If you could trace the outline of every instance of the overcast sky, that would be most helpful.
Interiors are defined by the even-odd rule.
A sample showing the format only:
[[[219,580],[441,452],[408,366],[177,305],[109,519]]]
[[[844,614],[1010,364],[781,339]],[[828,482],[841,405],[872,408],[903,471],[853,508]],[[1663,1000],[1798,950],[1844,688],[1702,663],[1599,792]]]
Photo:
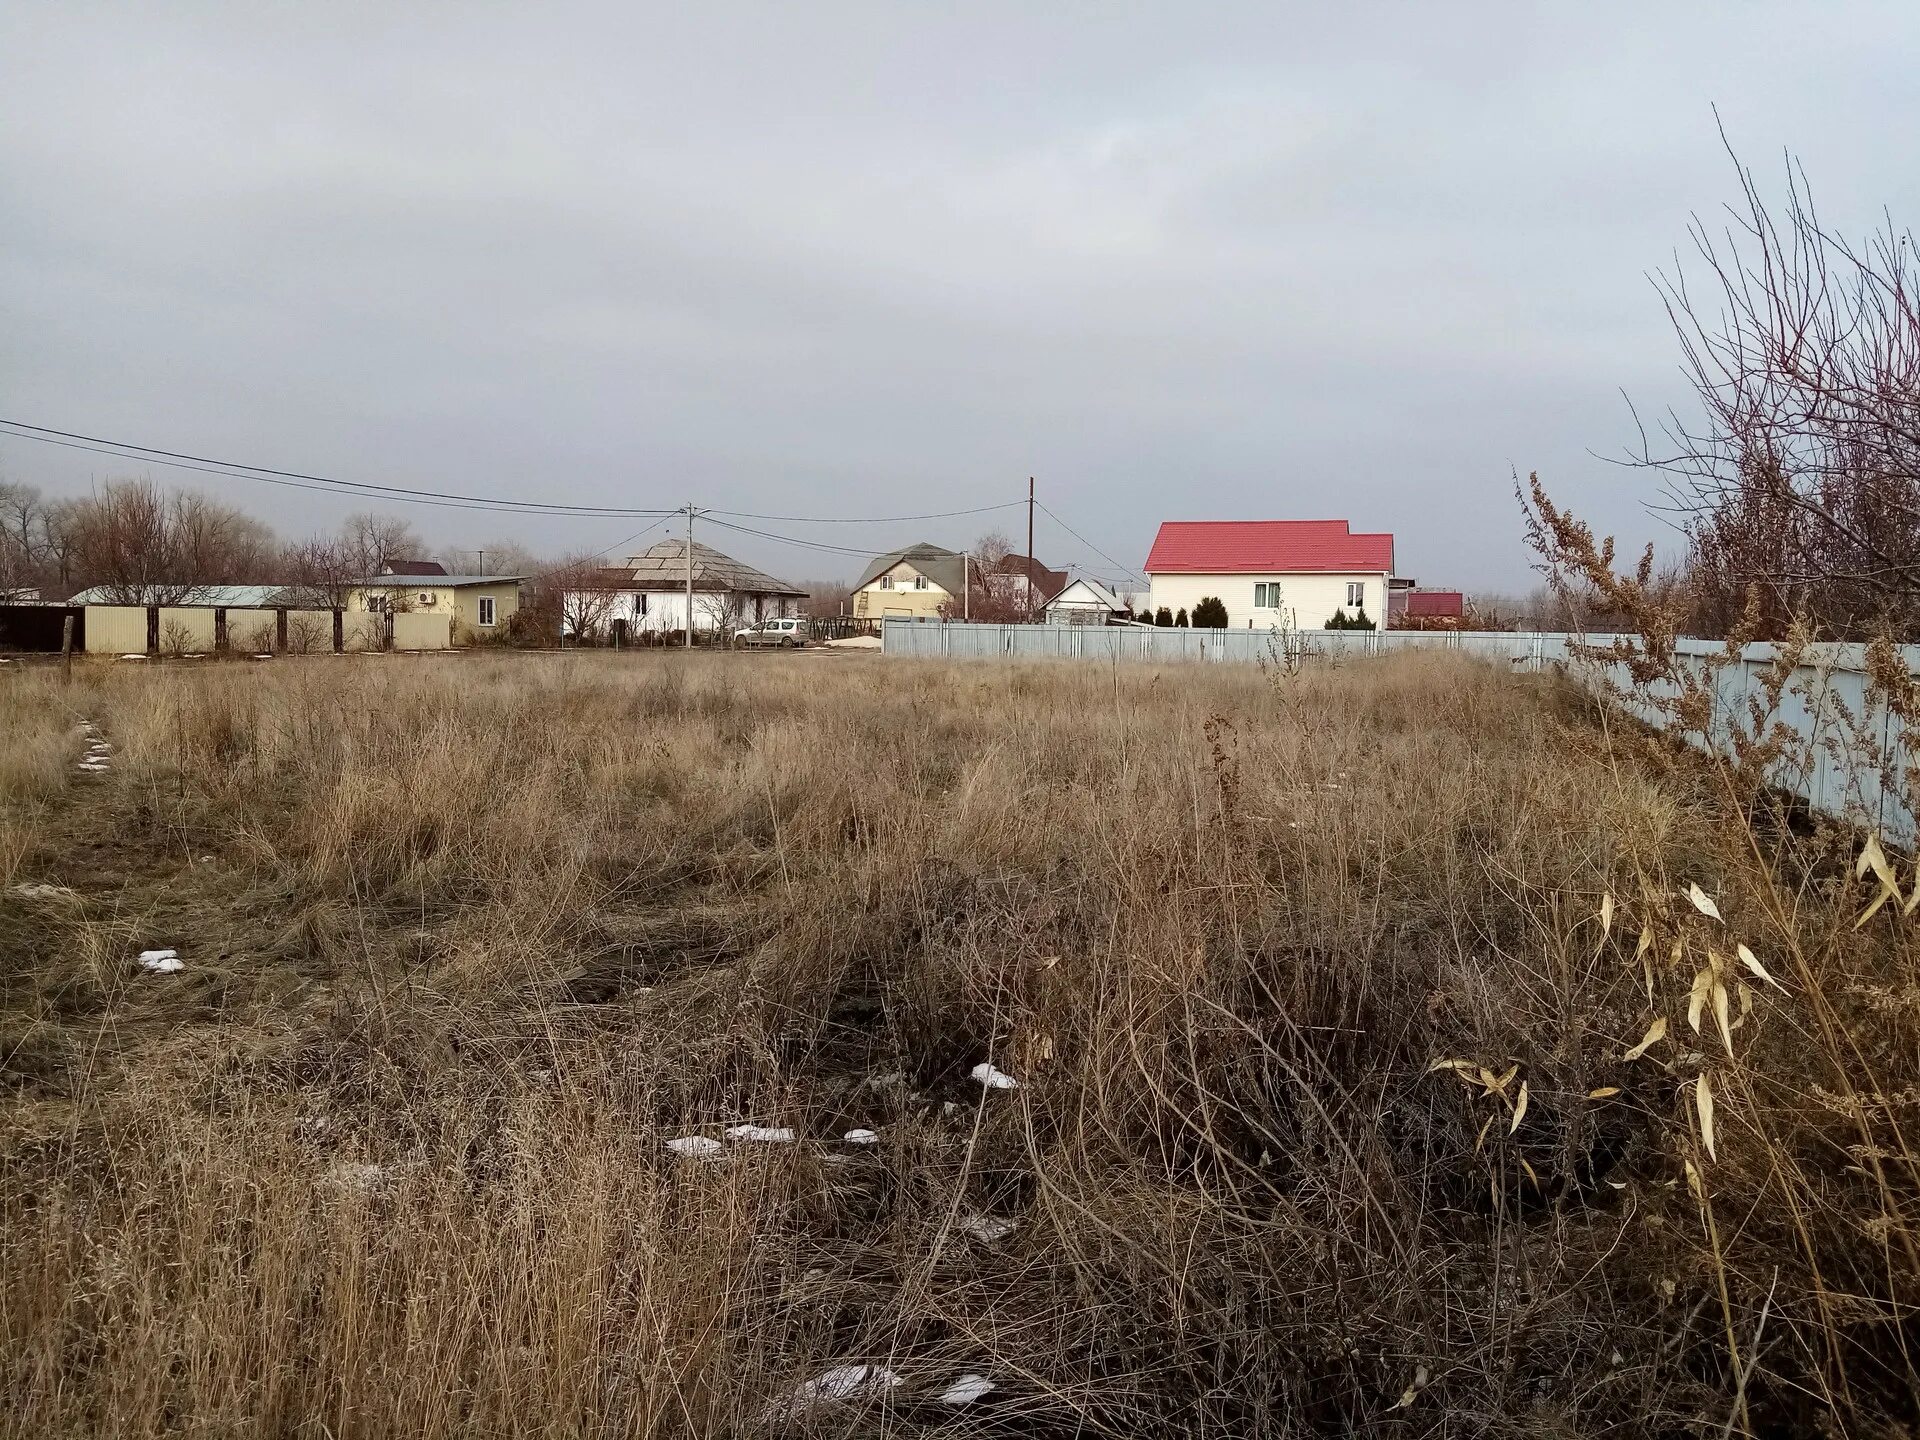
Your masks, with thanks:
[[[1043,501],[1101,551],[1137,567],[1161,518],[1335,517],[1395,533],[1400,570],[1428,583],[1511,590],[1529,584],[1509,474],[1538,467],[1556,491],[1624,538],[1657,536],[1648,477],[1596,461],[1633,438],[1623,390],[1645,408],[1678,399],[1675,344],[1647,277],[1735,187],[1709,108],[1769,180],[1788,146],[1803,159],[1827,219],[1847,229],[1919,214],[1920,6],[1060,4],[131,5],[15,0],[0,8],[0,415],[33,423],[282,468],[486,495],[836,516],[949,510],[1021,497],[1032,473]],[[641,521],[523,520],[424,508],[404,513],[445,546],[511,536],[548,552],[614,546]],[[288,534],[329,527],[348,506],[329,497],[151,470],[244,504]],[[68,492],[131,467],[5,437],[0,474]],[[868,550],[928,539],[960,547],[983,528],[980,518],[869,526],[761,525]],[[789,577],[851,574],[860,561],[715,531],[704,538]],[[1107,575],[1113,568],[1041,516],[1040,557]]]

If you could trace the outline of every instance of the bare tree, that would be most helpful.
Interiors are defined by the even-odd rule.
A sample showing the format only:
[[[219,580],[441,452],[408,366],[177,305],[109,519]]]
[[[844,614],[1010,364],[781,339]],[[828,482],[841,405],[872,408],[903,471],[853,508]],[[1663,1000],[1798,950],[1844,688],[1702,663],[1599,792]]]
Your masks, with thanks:
[[[270,530],[249,516],[195,492],[162,492],[149,481],[116,481],[86,499],[74,502],[63,519],[77,570],[103,590],[111,603],[168,604],[182,602],[207,585],[257,581],[275,554]]]
[[[470,547],[462,549],[442,549],[435,557],[452,573],[466,574],[477,573],[484,554],[484,573],[491,575],[533,575],[547,568],[546,563],[526,546],[516,541],[502,539],[486,543],[481,547]]]
[[[356,553],[345,540],[317,536],[291,545],[283,551],[279,567],[286,589],[302,603],[320,608],[344,608],[354,584],[371,573],[362,568]]]
[[[1678,267],[1658,281],[1679,341],[1699,418],[1668,414],[1660,443],[1643,437],[1633,459],[1665,472],[1673,505],[1684,518],[1698,622],[1722,632],[1747,612],[1751,592],[1763,635],[1779,636],[1800,613],[1829,635],[1854,636],[1888,627],[1905,636],[1920,628],[1920,270],[1911,233],[1888,223],[1862,241],[1850,241],[1822,225],[1803,170],[1789,160],[1785,200],[1773,207],[1735,155],[1742,196],[1722,231],[1695,220],[1691,233],[1700,285]]]
[[[47,505],[36,487],[16,482],[0,481],[0,599],[36,588],[47,579]]]
[[[424,552],[424,544],[408,522],[399,517],[368,512],[357,512],[346,517],[341,526],[340,541],[351,567],[357,569],[361,578],[379,574],[392,562],[420,557]]]
[[[620,592],[604,563],[604,556],[597,552],[572,555],[561,564],[535,576],[529,587],[523,610],[548,611],[557,619],[561,634],[596,641],[614,615]]]

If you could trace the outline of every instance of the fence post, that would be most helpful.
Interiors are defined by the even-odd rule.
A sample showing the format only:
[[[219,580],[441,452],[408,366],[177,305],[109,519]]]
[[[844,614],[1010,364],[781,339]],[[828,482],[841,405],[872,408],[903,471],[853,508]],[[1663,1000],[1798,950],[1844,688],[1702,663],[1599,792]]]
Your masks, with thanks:
[[[146,652],[150,654],[158,652],[159,647],[159,606],[150,604],[146,609]]]
[[[216,654],[228,651],[230,647],[228,624],[228,613],[225,607],[216,607],[214,613],[214,649]]]
[[[71,610],[63,615],[62,632],[63,683],[70,683],[74,627],[74,616]]]
[[[332,620],[332,644],[334,653],[342,653],[344,649],[344,610],[340,607],[333,607],[331,612]]]
[[[288,617],[286,607],[276,607],[276,632],[275,649],[279,652],[285,654],[288,649]]]

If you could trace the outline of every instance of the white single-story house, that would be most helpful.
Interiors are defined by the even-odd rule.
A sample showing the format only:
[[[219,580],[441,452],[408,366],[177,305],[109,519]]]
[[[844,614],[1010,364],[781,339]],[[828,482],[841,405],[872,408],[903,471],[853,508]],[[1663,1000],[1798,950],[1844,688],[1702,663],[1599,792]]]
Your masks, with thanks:
[[[1351,620],[1363,615],[1378,626],[1386,622],[1388,585],[1394,566],[1392,534],[1353,533],[1345,520],[1281,521],[1168,521],[1161,524],[1144,568],[1151,581],[1150,607],[1189,612],[1205,597],[1217,597],[1226,608],[1229,628],[1321,629],[1337,614]]]
[[[563,594],[563,633],[611,635],[617,626],[627,634],[685,631],[688,611],[688,541],[673,537],[656,543],[617,566],[603,567],[577,579]],[[731,631],[764,620],[801,615],[808,593],[697,541],[692,544],[693,632]]]
[[[1129,619],[1128,605],[1109,587],[1089,577],[1076,577],[1040,606],[1045,622],[1054,625],[1086,625],[1101,626]]]

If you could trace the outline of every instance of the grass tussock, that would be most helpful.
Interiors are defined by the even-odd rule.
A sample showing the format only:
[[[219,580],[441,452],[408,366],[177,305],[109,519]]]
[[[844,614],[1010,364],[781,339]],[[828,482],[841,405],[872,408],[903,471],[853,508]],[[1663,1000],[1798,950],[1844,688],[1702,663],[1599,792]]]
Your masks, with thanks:
[[[382,659],[4,678],[0,764],[0,1351],[10,1435],[723,1435],[777,1431],[1083,1435],[1898,1433],[1912,1421],[1920,990],[1901,906],[1852,928],[1874,882],[1854,877],[1845,837],[1757,833],[1705,770],[1605,725],[1563,692],[1439,654],[1269,678],[1251,670],[941,667],[827,656]],[[116,746],[111,772],[75,775],[83,718]],[[794,1143],[723,1139],[739,1123],[794,1129]],[[939,1397],[970,1373],[994,1387],[962,1408]],[[177,946],[179,974],[142,972],[136,954]],[[719,1159],[678,1157],[666,1140],[721,1139]],[[969,1077],[985,1061],[1020,1083],[991,1091]],[[1778,988],[1733,958],[1744,942]],[[1623,1059],[1661,1016],[1667,1036]]]

